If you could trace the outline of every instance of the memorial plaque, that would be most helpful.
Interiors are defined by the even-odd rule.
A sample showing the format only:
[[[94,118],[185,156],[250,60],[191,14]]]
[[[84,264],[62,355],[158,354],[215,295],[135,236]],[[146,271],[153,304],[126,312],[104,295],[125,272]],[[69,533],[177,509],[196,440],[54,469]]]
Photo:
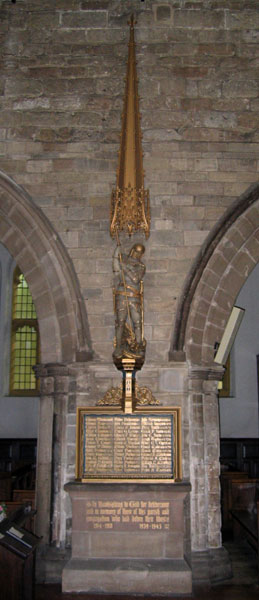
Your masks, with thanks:
[[[77,428],[77,478],[83,481],[108,479],[112,480],[119,479],[133,479],[142,480],[152,479],[171,480],[179,479],[179,409],[164,409],[160,408],[127,414],[112,409],[82,408],[78,409]]]

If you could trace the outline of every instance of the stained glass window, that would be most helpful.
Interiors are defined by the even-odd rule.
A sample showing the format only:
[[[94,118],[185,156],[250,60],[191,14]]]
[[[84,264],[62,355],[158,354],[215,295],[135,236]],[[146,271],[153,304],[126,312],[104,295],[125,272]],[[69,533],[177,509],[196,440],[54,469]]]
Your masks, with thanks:
[[[10,388],[10,393],[14,395],[32,395],[37,394],[37,381],[32,367],[39,362],[39,338],[37,318],[35,309],[29,288],[23,275],[17,267],[14,273],[13,290],[12,330],[11,349]]]

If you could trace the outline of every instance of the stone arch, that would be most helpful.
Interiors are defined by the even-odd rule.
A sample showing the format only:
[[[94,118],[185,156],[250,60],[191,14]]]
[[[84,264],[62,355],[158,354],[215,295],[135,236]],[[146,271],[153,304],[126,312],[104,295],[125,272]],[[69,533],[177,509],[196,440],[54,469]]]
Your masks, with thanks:
[[[259,260],[259,184],[255,184],[231,205],[213,229],[202,247],[186,281],[178,308],[175,329],[169,355],[170,360],[182,360],[186,357],[192,365],[208,366],[213,363],[215,343],[221,340],[228,319],[236,298],[246,279]]]
[[[89,360],[92,356],[92,349],[86,310],[76,274],[71,260],[63,243],[40,208],[36,205],[27,193],[8,176],[0,171],[0,240],[9,251],[23,272],[30,288],[35,305],[39,322],[41,341],[41,360],[48,363],[82,361]]]
[[[187,384],[190,415],[189,445],[190,467],[190,477],[192,485],[191,508],[193,571],[200,571],[205,549],[210,557],[215,550],[217,554],[217,568],[223,572],[227,561],[221,542],[221,517],[219,476],[220,472],[219,449],[218,382],[222,378],[224,369],[214,362],[214,342],[220,342],[228,319],[239,292],[250,273],[259,261],[259,183],[251,187],[229,207],[213,229],[202,247],[186,281],[178,309],[175,329],[169,356],[171,360],[188,360],[188,379]],[[206,518],[200,507],[206,503]]]

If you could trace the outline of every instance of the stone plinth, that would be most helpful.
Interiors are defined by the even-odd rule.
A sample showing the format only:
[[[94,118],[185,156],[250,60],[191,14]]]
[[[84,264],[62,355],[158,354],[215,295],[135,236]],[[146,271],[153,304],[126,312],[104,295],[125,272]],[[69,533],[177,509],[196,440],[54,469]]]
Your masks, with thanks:
[[[64,486],[72,501],[72,555],[62,574],[62,592],[128,593],[133,594],[157,594],[161,595],[188,594],[192,592],[192,573],[185,556],[185,516],[184,505],[190,490],[190,484],[166,483],[84,483],[72,482]]]

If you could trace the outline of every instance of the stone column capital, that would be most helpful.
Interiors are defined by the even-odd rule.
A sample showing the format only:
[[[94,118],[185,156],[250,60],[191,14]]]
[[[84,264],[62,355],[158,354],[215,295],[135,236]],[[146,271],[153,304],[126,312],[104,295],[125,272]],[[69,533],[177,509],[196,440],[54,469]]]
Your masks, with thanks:
[[[196,366],[190,365],[188,370],[188,374],[189,378],[193,380],[214,381],[218,381],[222,380],[225,370],[221,365],[212,364],[208,366]]]
[[[67,393],[68,389],[69,375],[69,370],[67,366],[62,363],[48,363],[44,364],[39,364],[34,367],[35,376],[40,379],[40,396],[52,396],[58,394],[62,394]]]

